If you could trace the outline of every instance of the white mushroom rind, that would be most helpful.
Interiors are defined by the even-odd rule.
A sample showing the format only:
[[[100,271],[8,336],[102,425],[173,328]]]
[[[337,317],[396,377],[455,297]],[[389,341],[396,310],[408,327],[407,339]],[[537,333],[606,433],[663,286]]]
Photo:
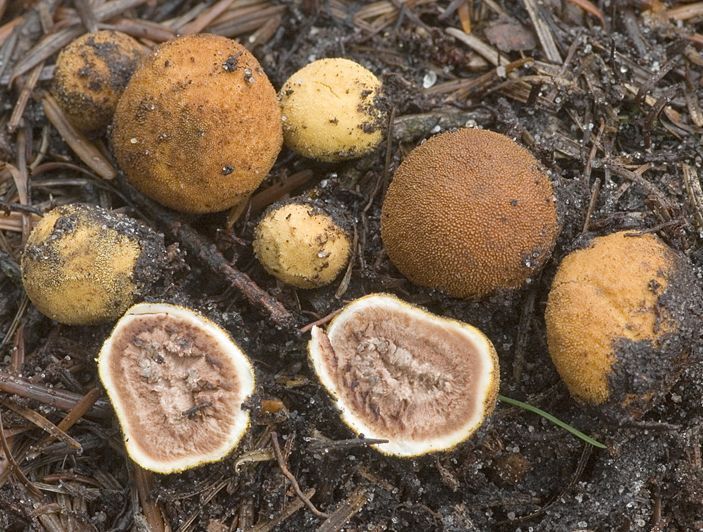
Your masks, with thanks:
[[[207,453],[194,455],[167,461],[155,459],[151,452],[130,436],[135,429],[127,412],[140,406],[127,404],[116,392],[115,377],[109,370],[111,358],[116,355],[112,348],[114,339],[118,336],[121,330],[142,315],[157,314],[165,314],[183,320],[196,327],[207,331],[216,341],[222,352],[228,355],[238,374],[241,405],[255,392],[255,381],[254,370],[246,354],[230,337],[224,330],[200,314],[186,308],[164,303],[141,303],[130,308],[115,326],[109,338],[105,341],[97,359],[99,377],[110,399],[121,427],[127,452],[131,459],[144,469],[163,474],[175,473],[207,463],[219,461],[235,448],[249,427],[250,417],[247,410],[242,409],[234,413],[234,422],[225,440],[218,446]]]
[[[315,326],[312,330],[312,337],[308,344],[309,359],[319,379],[330,395],[339,411],[343,421],[356,433],[371,439],[387,439],[385,435],[381,434],[367,423],[342,400],[333,377],[324,361],[324,354],[321,345],[321,336],[326,334],[331,338],[347,318],[370,307],[386,308],[390,311],[401,311],[420,319],[429,319],[445,328],[462,335],[480,352],[485,362],[482,372],[476,376],[476,393],[479,397],[481,408],[458,429],[446,435],[418,440],[404,439],[392,439],[388,443],[373,445],[375,449],[384,454],[401,457],[411,457],[451,449],[469,438],[482,424],[492,411],[496,403],[499,380],[499,368],[497,354],[491,342],[481,331],[470,325],[459,321],[441,317],[409,304],[389,294],[371,294],[354,301],[344,308],[329,325],[326,333],[319,327]]]

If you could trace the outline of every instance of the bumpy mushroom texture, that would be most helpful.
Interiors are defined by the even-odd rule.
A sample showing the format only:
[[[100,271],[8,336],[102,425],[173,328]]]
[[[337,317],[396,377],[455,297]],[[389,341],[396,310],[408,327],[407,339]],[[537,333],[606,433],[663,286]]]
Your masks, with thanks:
[[[480,297],[499,290],[516,288],[524,284],[543,264],[551,254],[559,229],[557,210],[551,183],[531,154],[509,138],[494,132],[476,129],[462,129],[436,136],[412,150],[397,170],[384,200],[381,224],[381,236],[391,262],[413,283],[440,290],[452,296],[466,298]]]
[[[145,50],[135,39],[121,32],[104,30],[95,33],[85,34],[74,41],[60,53],[57,60],[51,92],[73,125],[86,133],[98,133],[105,129],[111,121],[119,99]]]
[[[313,288],[331,284],[348,263],[351,251],[351,242],[347,231],[336,222],[333,217],[313,205],[301,202],[276,205],[270,208],[256,227],[253,247],[258,260],[271,275],[286,283],[299,288]]]
[[[249,426],[249,414],[241,407],[254,391],[254,373],[248,358],[223,330],[198,314],[185,308],[160,303],[135,305],[119,321],[101,350],[98,360],[100,378],[109,395],[124,434],[127,451],[131,458],[143,468],[160,473],[172,473],[222,459],[236,446]]]
[[[237,204],[258,187],[274,163],[282,145],[281,117],[275,92],[259,63],[247,49],[232,40],[215,35],[201,34],[183,37],[159,46],[152,55],[143,61],[133,76],[119,103],[115,114],[112,138],[115,155],[130,182],[144,194],[166,206],[182,212],[200,213],[221,211]]]
[[[701,294],[690,265],[657,237],[650,234],[640,236],[623,231],[594,239],[583,249],[572,252],[561,263],[552,285],[545,316],[549,350],[554,364],[573,397],[588,404],[599,405],[613,413],[626,413],[631,417],[640,417],[656,398],[666,392],[676,379],[687,361],[696,327],[693,308],[700,303]]]
[[[340,58],[318,60],[305,66],[290,77],[279,92],[283,119],[284,139],[287,146],[305,157],[327,162],[335,162],[359,157],[374,150],[381,143],[384,120],[380,97],[381,83],[375,75],[357,63]]]
[[[29,237],[21,259],[23,285],[32,303],[45,315],[64,324],[75,325],[93,324],[115,320],[138,298],[148,294],[151,288],[158,285],[166,260],[166,252],[162,237],[131,218],[110,212],[94,205],[72,204],[52,209],[38,222]]]
[[[381,453],[399,456],[414,456],[451,448],[470,437],[491,413],[495,405],[499,381],[498,359],[492,344],[481,332],[470,325],[431,314],[389,295],[374,294],[352,302],[332,321],[326,333],[319,328],[313,329],[309,350],[311,362],[322,383],[335,399],[343,419],[354,431],[370,438],[388,439],[389,443],[377,445]]]

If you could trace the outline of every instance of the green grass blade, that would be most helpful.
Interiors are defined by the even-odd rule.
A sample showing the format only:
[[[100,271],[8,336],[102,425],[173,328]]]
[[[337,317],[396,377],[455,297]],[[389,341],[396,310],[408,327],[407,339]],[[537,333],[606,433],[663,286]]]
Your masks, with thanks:
[[[558,426],[569,432],[580,439],[593,446],[599,448],[604,449],[608,448],[605,445],[585,434],[572,426],[562,421],[551,414],[527,403],[507,397],[502,395],[498,395],[498,399],[502,402],[510,405],[518,407],[541,416]]]

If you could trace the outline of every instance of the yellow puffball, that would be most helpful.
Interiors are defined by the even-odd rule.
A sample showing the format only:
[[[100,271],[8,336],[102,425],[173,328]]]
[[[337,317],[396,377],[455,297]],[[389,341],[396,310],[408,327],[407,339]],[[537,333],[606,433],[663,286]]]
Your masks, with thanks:
[[[59,322],[71,325],[86,325],[110,321],[118,318],[150,287],[157,284],[166,253],[162,237],[131,218],[113,213],[92,205],[74,204],[54,208],[40,220],[30,235],[21,259],[23,284],[30,300],[42,313]]]
[[[293,150],[306,157],[326,162],[336,162],[360,157],[374,150],[382,140],[382,129],[385,123],[384,116],[380,103],[380,81],[373,73],[351,60],[336,58],[319,60],[305,66],[290,77],[282,87],[280,95],[285,144]]]
[[[269,273],[283,282],[299,288],[314,288],[330,284],[347,265],[351,252],[351,242],[348,234],[330,215],[319,208],[307,203],[286,203],[271,207],[256,227],[253,246],[257,258]]]
[[[58,56],[51,91],[57,102],[75,127],[87,133],[101,133],[111,121],[119,100],[146,49],[130,36],[117,31],[102,30],[97,32],[85,34],[68,45]]]

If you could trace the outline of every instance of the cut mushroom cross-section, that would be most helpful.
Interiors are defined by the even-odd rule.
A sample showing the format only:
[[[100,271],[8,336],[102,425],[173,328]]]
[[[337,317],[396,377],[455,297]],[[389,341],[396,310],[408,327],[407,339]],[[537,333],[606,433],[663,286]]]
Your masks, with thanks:
[[[337,315],[325,331],[318,327],[313,328],[309,349],[310,361],[318,377],[335,401],[343,420],[351,429],[367,438],[387,439],[388,443],[375,446],[381,453],[398,456],[414,456],[450,449],[468,438],[479,428],[495,406],[499,382],[498,358],[491,342],[481,331],[467,324],[435,315],[386,294],[373,294],[353,301]]]
[[[110,337],[105,341],[98,358],[99,375],[112,403],[123,432],[128,455],[141,467],[159,473],[172,473],[221,459],[234,449],[249,426],[249,414],[241,406],[253,394],[255,385],[253,368],[247,356],[222,329],[199,314],[186,308],[160,303],[144,303],[133,306],[117,323]]]

